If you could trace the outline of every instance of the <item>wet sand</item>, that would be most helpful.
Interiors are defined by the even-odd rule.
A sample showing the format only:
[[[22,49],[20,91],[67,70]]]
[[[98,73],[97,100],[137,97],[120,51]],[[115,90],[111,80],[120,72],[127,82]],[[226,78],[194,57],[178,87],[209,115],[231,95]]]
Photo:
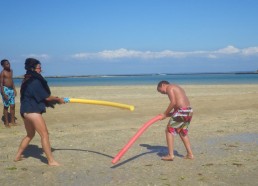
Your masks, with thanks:
[[[39,136],[37,134],[24,154],[25,160],[18,162],[12,162],[22,137],[26,134],[19,112],[19,98],[16,99],[16,114],[18,125],[9,129],[4,127],[3,122],[0,128],[0,144],[1,148],[0,157],[0,185],[257,185],[258,181],[257,173],[258,169],[258,85],[183,85],[189,97],[194,111],[194,116],[190,126],[189,134],[195,157],[195,160],[184,160],[185,150],[183,145],[178,136],[175,139],[175,159],[171,162],[161,161],[161,156],[167,153],[164,130],[168,119],[156,122],[139,138],[115,166],[111,162],[113,158],[144,123],[165,110],[168,104],[168,98],[164,95],[159,94],[156,90],[156,86],[111,86],[89,87],[51,87],[52,94],[64,97],[80,98],[110,101],[135,105],[135,112],[106,106],[71,103],[59,105],[54,109],[48,109],[44,115],[49,131],[54,158],[61,163],[60,167],[47,167],[45,155],[43,154]]]

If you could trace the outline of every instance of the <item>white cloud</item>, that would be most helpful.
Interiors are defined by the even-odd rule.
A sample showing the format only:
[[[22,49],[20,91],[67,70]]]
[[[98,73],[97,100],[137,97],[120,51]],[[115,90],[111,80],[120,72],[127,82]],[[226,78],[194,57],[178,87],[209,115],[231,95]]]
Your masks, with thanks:
[[[47,54],[30,54],[28,55],[23,55],[24,57],[29,58],[35,58],[39,60],[47,60],[51,57]]]
[[[243,55],[257,55],[258,53],[258,47],[248,47],[250,48],[246,48],[242,50]]]
[[[209,54],[207,57],[212,59],[216,59],[217,57],[217,56],[213,54]]]
[[[189,51],[191,52],[178,51],[166,50],[157,52],[151,51],[144,51],[128,50],[123,48],[115,50],[105,50],[100,52],[92,53],[87,52],[83,53],[79,53],[72,55],[72,58],[80,60],[91,59],[111,59],[132,58],[150,59],[169,58],[177,58],[196,57],[217,58],[223,56],[242,55],[246,56],[253,55],[258,55],[258,47],[253,47],[241,49],[237,48],[233,46],[230,45],[224,48],[212,51]]]
[[[225,48],[223,48],[216,51],[214,51],[214,53],[223,54],[235,54],[240,52],[241,50],[237,48],[236,48],[233,46],[228,46]]]

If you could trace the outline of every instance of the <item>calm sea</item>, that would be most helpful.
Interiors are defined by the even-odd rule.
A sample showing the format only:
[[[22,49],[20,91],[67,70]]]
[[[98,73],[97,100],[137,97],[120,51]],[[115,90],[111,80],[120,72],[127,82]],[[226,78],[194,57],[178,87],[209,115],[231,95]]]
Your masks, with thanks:
[[[159,81],[163,80],[167,80],[171,83],[188,85],[205,84],[209,85],[210,84],[258,84],[258,74],[235,74],[230,74],[172,74],[162,74],[140,75],[136,75],[114,76],[100,76],[78,77],[73,77],[51,78],[46,78],[48,82],[49,86],[105,86],[112,85],[110,86],[119,85],[156,85]],[[22,79],[18,79],[14,79],[16,87],[19,87],[21,83]]]

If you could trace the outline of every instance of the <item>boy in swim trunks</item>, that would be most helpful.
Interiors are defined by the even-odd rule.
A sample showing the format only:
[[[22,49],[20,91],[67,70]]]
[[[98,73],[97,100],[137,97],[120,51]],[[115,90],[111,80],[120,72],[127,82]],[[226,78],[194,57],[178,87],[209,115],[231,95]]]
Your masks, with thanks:
[[[2,65],[3,69],[0,75],[0,85],[2,98],[4,106],[3,111],[4,119],[4,123],[6,127],[10,127],[9,121],[8,118],[8,109],[10,106],[11,123],[12,125],[16,125],[15,122],[15,101],[16,91],[13,80],[13,72],[11,68],[10,67],[10,63],[7,59],[3,59],[1,62],[1,67]]]
[[[162,120],[168,117],[171,117],[167,125],[165,133],[166,133],[166,139],[168,147],[168,155],[162,157],[162,160],[167,161],[172,161],[174,158],[174,137],[177,133],[178,134],[183,142],[187,152],[186,159],[193,159],[194,157],[191,149],[190,142],[188,134],[188,127],[192,118],[193,112],[192,108],[190,107],[190,103],[188,98],[185,93],[185,92],[180,86],[173,84],[171,84],[167,81],[162,81],[158,83],[157,90],[159,92],[162,94],[167,94],[170,101],[170,103],[164,113],[160,114],[162,116]]]

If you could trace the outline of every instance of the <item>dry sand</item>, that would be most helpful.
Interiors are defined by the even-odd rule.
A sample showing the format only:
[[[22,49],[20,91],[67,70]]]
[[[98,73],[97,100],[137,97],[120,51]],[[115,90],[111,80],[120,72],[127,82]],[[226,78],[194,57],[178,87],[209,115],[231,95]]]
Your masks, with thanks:
[[[139,138],[115,166],[111,162],[113,158],[144,123],[165,110],[168,104],[168,98],[156,92],[156,86],[110,86],[88,87],[51,87],[52,94],[65,97],[80,98],[111,101],[135,105],[135,112],[111,107],[71,103],[63,105],[59,105],[54,109],[48,109],[44,116],[49,130],[51,143],[55,159],[61,163],[60,167],[47,167],[45,156],[42,151],[39,135],[36,136],[24,154],[26,159],[16,163],[12,161],[22,138],[26,133],[19,112],[19,98],[17,98],[16,111],[18,125],[9,129],[1,125],[0,130],[0,145],[1,149],[0,160],[0,185],[116,185],[224,185],[257,185],[258,181],[258,93],[258,85],[183,85],[189,97],[194,111],[194,116],[190,128],[189,134],[195,157],[195,160],[185,160],[181,157],[186,154],[184,147],[178,136],[175,139],[175,150],[176,156],[173,162],[165,162],[160,160],[167,152],[164,132],[167,120],[156,122]]]

